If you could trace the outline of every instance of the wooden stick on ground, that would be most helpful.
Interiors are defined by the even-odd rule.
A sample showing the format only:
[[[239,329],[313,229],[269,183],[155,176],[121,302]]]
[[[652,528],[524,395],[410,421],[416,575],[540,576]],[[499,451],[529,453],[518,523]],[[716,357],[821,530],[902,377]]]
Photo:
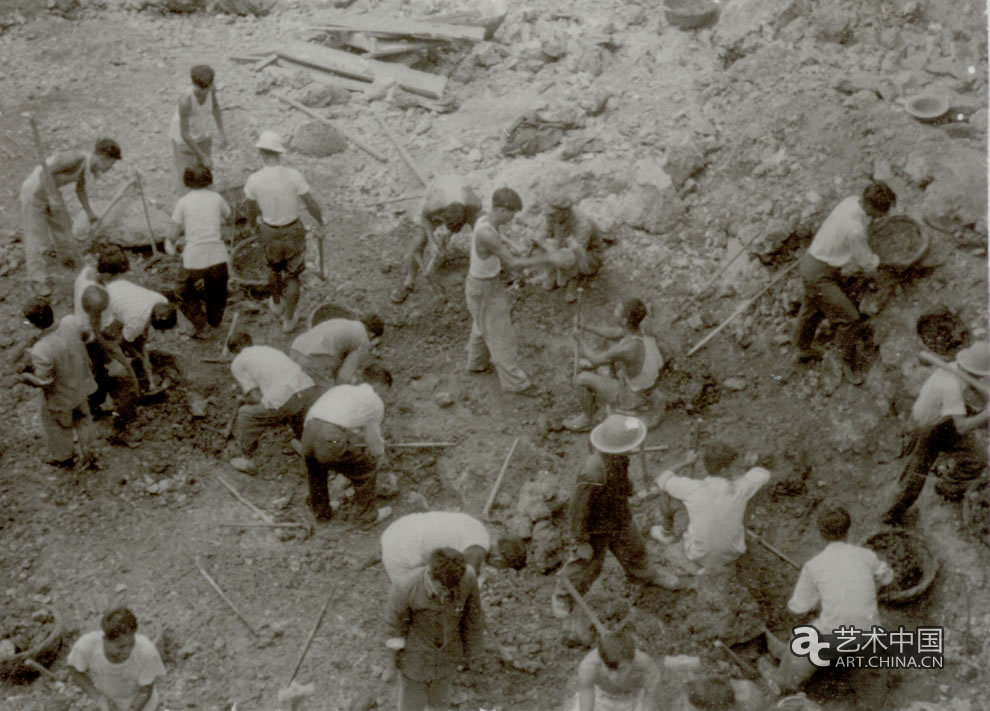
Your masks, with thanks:
[[[755,679],[760,676],[759,672],[746,662],[725,644],[720,640],[716,639],[713,643],[713,646],[724,651],[749,678]]]
[[[329,605],[334,593],[330,594],[325,602],[315,623],[308,636],[289,679],[286,686],[290,685],[294,680],[302,664],[314,638],[321,625]]]
[[[296,101],[277,92],[272,92],[272,96],[322,123],[332,127],[342,136],[348,141],[378,160],[382,162],[387,162],[387,158],[382,154],[377,151],[349,132],[341,128],[326,118],[320,115],[311,109]]]
[[[291,522],[276,522],[272,523],[264,522],[225,522],[216,524],[221,527],[244,528],[309,528],[306,524]]]
[[[769,551],[796,569],[800,570],[802,568],[796,562],[778,549],[770,544],[764,539],[747,528],[746,533]]]
[[[57,676],[48,669],[33,659],[25,659],[23,664],[54,681],[60,681]]]
[[[373,117],[386,135],[396,148],[402,159],[414,174],[424,187],[428,185],[428,179],[415,162],[397,136],[388,126],[381,117],[373,114]]]
[[[257,72],[278,60],[278,53],[270,55],[262,61],[252,67],[252,71]]]
[[[797,266],[798,262],[794,262],[784,269],[772,280],[755,295],[747,301],[742,304],[728,317],[713,330],[687,352],[686,356],[691,356],[705,345],[720,332],[730,323],[758,300],[761,296],[793,270]]]
[[[135,172],[135,176],[136,186],[141,200],[149,236],[149,240],[152,251],[155,255],[159,254],[154,233],[151,222],[148,208],[148,204],[143,189],[141,178],[139,173]]]
[[[577,306],[575,318],[575,327],[578,336],[580,335],[581,325],[583,287],[577,287]],[[572,378],[576,378],[579,370],[580,352],[580,348],[576,339],[575,341],[573,355],[573,359]]]
[[[585,613],[595,628],[600,638],[608,634],[608,630],[602,623],[598,617],[575,588],[569,578],[564,575],[559,574],[564,587]]]
[[[484,518],[488,518],[490,512],[501,486],[511,459],[519,442],[519,436],[514,440],[507,455],[504,460],[500,471],[487,500],[483,510],[483,514]]]
[[[764,230],[759,232],[747,242],[741,246],[739,250],[702,288],[694,298],[708,291],[706,290],[713,285],[736,259],[743,254],[747,253],[747,249],[751,245],[767,231]]]
[[[194,562],[199,571],[202,575],[224,601],[251,632],[255,636],[257,636],[257,632],[241,611],[233,603],[216,582],[202,566],[198,560],[194,558]]]
[[[272,517],[249,501],[244,497],[228,482],[218,474],[214,474],[218,481],[226,488],[244,505],[264,521],[270,524],[275,523]]]
[[[919,355],[919,359],[923,362],[946,370],[952,373],[968,385],[986,396],[990,396],[990,389],[987,384],[983,383],[964,372],[953,363],[946,362],[931,353],[922,351]]]

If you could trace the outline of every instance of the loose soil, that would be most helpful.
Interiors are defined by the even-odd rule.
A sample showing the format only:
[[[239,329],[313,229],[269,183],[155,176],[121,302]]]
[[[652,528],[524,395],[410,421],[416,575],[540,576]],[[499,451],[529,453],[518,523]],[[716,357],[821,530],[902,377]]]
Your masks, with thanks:
[[[866,541],[865,545],[876,552],[879,557],[890,566],[893,572],[893,579],[889,585],[890,591],[898,592],[907,590],[918,584],[922,579],[924,575],[922,564],[914,553],[914,548],[910,540],[894,533],[882,533],[871,537]]]

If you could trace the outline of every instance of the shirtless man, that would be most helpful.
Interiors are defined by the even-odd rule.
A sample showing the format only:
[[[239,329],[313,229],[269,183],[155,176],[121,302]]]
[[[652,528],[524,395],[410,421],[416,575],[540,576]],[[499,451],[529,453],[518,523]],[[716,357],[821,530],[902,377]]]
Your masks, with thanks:
[[[630,635],[623,631],[606,634],[600,639],[596,648],[588,653],[578,665],[578,689],[576,698],[569,711],[653,711],[658,708],[661,677],[659,667],[648,654],[636,648]]]
[[[207,110],[211,111],[213,119],[219,132],[221,149],[226,146],[226,138],[220,108],[217,101],[214,83],[214,70],[206,65],[195,65],[190,72],[192,86],[180,95],[176,111],[172,117],[169,134],[171,139],[177,177],[180,189],[184,189],[184,173],[187,168],[194,168],[201,165],[212,169],[212,138],[207,117]]]
[[[664,362],[654,338],[644,333],[640,327],[647,314],[646,306],[641,300],[635,298],[622,301],[616,306],[614,317],[618,325],[605,327],[582,325],[582,329],[604,338],[619,342],[602,351],[593,350],[581,339],[579,332],[574,335],[580,355],[589,362],[592,369],[580,372],[574,380],[579,389],[581,413],[563,421],[563,427],[574,432],[583,432],[591,429],[595,413],[599,404],[611,405],[621,412],[632,414],[640,413],[647,408],[651,391],[655,386]],[[617,377],[599,375],[594,369],[603,365],[611,365]]]
[[[481,200],[460,176],[445,175],[436,177],[427,188],[420,212],[419,221],[422,231],[410,244],[406,257],[406,272],[403,283],[389,295],[393,303],[402,303],[414,289],[417,270],[422,267],[425,278],[429,278],[431,269],[442,259],[452,235],[459,233],[464,226],[473,226],[482,209]],[[429,243],[434,245],[435,253],[430,263],[423,265],[424,254]]]
[[[26,271],[33,290],[39,295],[47,295],[52,292],[47,279],[44,252],[55,249],[63,260],[74,259],[77,248],[73,235],[70,215],[56,214],[57,207],[46,190],[41,168],[38,164],[23,183],[20,194],[23,224],[23,240],[26,256]],[[97,176],[108,171],[122,156],[119,145],[110,138],[97,139],[92,152],[76,151],[59,152],[45,160],[58,188],[73,182],[78,200],[92,224],[97,219],[87,196],[87,175]]]

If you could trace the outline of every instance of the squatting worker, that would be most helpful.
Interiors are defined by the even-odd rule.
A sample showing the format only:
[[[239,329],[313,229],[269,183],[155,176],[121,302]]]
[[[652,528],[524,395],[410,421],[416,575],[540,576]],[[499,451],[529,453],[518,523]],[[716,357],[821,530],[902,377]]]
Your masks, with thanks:
[[[322,395],[307,413],[301,442],[309,479],[310,505],[317,521],[327,521],[333,516],[328,489],[328,472],[339,473],[349,479],[354,493],[349,519],[362,523],[374,519],[373,506],[376,494],[376,459],[385,460],[385,445],[381,427],[384,417],[384,404],[382,396],[392,384],[391,374],[379,365],[373,364],[364,369],[363,376],[367,382],[357,385],[344,384],[335,386]]]
[[[523,207],[520,195],[508,187],[502,187],[493,192],[491,213],[481,216],[475,224],[471,242],[469,272],[465,282],[465,293],[468,309],[472,317],[472,327],[468,345],[467,370],[473,373],[485,372],[490,364],[494,364],[503,391],[528,396],[537,395],[538,391],[518,364],[516,336],[511,321],[510,308],[505,288],[498,278],[504,264],[513,268],[556,264],[561,260],[560,253],[527,257],[517,257],[510,253],[499,232],[499,228],[508,224]]]
[[[185,169],[200,166],[212,168],[212,136],[208,112],[212,113],[212,117],[219,133],[221,149],[226,147],[226,139],[221,112],[216,96],[214,81],[214,70],[206,65],[196,65],[190,70],[191,86],[180,95],[176,110],[171,119],[169,134],[171,140],[177,178],[181,189],[184,184]]]
[[[809,362],[821,356],[812,347],[817,329],[822,319],[827,317],[834,327],[845,378],[855,385],[863,384],[863,375],[856,370],[856,356],[860,313],[838,283],[840,272],[860,269],[869,273],[875,272],[879,265],[879,257],[871,251],[867,241],[867,228],[870,220],[885,216],[896,203],[896,195],[885,183],[877,182],[866,187],[861,196],[851,196],[844,199],[834,208],[816,234],[806,253],[801,257],[799,269],[804,285],[803,299],[794,337],[797,363]]]
[[[252,204],[247,207],[250,215],[256,207],[260,212],[259,233],[270,269],[269,285],[271,290],[270,306],[275,313],[281,316],[283,332],[290,333],[295,329],[297,322],[297,307],[300,296],[300,277],[305,267],[306,229],[299,217],[299,203],[300,198],[322,233],[324,225],[321,209],[311,194],[309,185],[298,170],[280,164],[281,156],[285,151],[280,135],[272,131],[263,131],[255,145],[265,166],[249,176],[244,188],[245,195]]]
[[[410,244],[406,256],[406,270],[403,284],[391,293],[390,298],[395,303],[402,303],[414,289],[416,274],[419,267],[435,266],[442,259],[452,235],[459,233],[465,225],[473,228],[482,208],[481,199],[462,177],[454,175],[443,175],[435,178],[427,188],[420,211],[419,222],[422,230]],[[432,265],[422,265],[426,248],[431,242],[436,247]]]
[[[73,235],[71,217],[57,213],[57,204],[46,190],[41,166],[37,165],[22,183],[20,197],[27,277],[35,293],[43,296],[51,294],[45,260],[45,252],[56,251],[63,260],[75,257],[77,249]],[[58,152],[47,159],[46,164],[58,188],[74,182],[77,198],[92,224],[97,219],[88,199],[87,188],[93,178],[111,169],[122,156],[120,146],[112,139],[102,138],[96,141],[92,151],[70,151]]]

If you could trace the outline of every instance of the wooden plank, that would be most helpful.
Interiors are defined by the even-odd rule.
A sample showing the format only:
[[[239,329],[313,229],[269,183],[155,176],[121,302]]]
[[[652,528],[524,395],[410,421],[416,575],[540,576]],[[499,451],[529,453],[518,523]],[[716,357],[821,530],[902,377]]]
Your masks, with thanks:
[[[383,131],[399,152],[400,156],[424,187],[428,186],[429,180],[417,165],[408,152],[398,137],[378,115],[373,116]]]
[[[434,42],[424,41],[416,42],[398,42],[378,43],[376,48],[367,52],[367,57],[371,59],[408,53],[421,51],[434,46]]]
[[[350,91],[357,92],[364,92],[371,86],[371,82],[353,79],[312,67],[300,64],[280,57],[278,64],[271,66],[277,73],[285,75],[294,72],[302,72],[308,75],[313,80]]]
[[[381,61],[361,58],[349,53],[306,42],[296,41],[279,50],[279,56],[298,63],[341,74],[352,78],[373,81],[377,78],[394,79],[403,89],[430,98],[442,98],[447,79],[444,77]]]
[[[272,96],[326,125],[333,127],[340,135],[360,149],[366,152],[382,162],[388,162],[386,157],[346,130],[341,128],[337,125],[308,107],[288,97],[277,92],[272,92]]]
[[[322,20],[316,27],[322,29],[360,31],[377,34],[414,37],[418,39],[480,41],[484,40],[484,27],[466,25],[446,24],[434,22],[419,21],[396,17],[378,17],[363,15],[334,14]]]

